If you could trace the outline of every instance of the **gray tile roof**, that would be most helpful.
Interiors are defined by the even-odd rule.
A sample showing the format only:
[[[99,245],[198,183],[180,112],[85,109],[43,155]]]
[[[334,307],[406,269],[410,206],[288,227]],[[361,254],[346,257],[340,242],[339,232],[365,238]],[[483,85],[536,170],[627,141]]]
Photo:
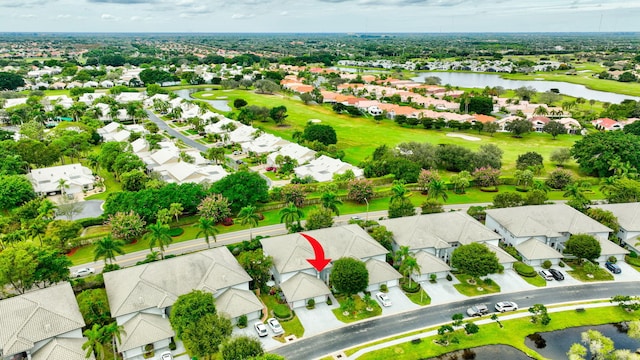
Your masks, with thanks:
[[[323,246],[326,258],[336,260],[342,257],[351,257],[359,259],[364,259],[388,253],[389,252],[357,225],[353,224],[344,226],[308,231],[303,233],[314,238]],[[281,274],[313,268],[307,260],[315,257],[314,252],[308,241],[298,233],[260,239],[264,252],[268,255],[273,257],[275,269]]]
[[[531,238],[514,247],[525,258],[529,260],[537,260],[558,259],[563,257],[562,254],[551,247],[538,240],[534,238]]]
[[[216,309],[219,314],[226,314],[231,318],[235,318],[239,316],[249,314],[263,309],[264,306],[260,300],[252,291],[230,288],[216,298]]]
[[[450,266],[440,259],[432,254],[425,251],[418,251],[415,255],[417,262],[420,267],[420,274],[427,274],[447,271],[451,270]]]
[[[470,216],[463,212],[445,212],[447,213],[428,214],[384,220],[380,221],[380,225],[384,226],[394,234],[394,241],[401,246],[407,246],[412,250],[416,250],[432,248],[438,249],[451,247],[452,244],[457,242],[464,245],[476,242],[481,242],[500,239],[501,236],[490,230]]]
[[[35,343],[44,340],[82,328],[85,324],[79,309],[72,289],[69,283],[64,283],[47,288],[38,290],[0,301],[0,349],[4,356],[12,355],[32,349]]]
[[[547,205],[539,205],[486,210],[486,214],[495,220],[517,237],[530,237],[537,236],[558,237],[563,233],[575,234],[584,233],[611,232],[612,230],[569,206],[564,204],[551,204]]]
[[[377,284],[388,281],[395,280],[402,278],[402,275],[386,262],[374,259],[370,259],[364,262],[369,274],[369,285],[373,284]]]
[[[85,357],[86,351],[82,349],[82,345],[87,341],[87,338],[55,338],[32,355],[31,360],[95,360],[95,356],[92,352],[88,358]]]
[[[300,272],[281,284],[279,284],[288,302],[293,302],[301,300],[305,300],[311,298],[324,295],[328,295],[332,292],[330,290],[323,281],[309,274]]]
[[[497,257],[500,264],[511,263],[513,263],[517,261],[517,260],[502,249],[500,247],[492,245],[488,243],[483,244],[488,247],[491,251],[495,253]]]
[[[220,247],[196,253],[124,269],[103,274],[112,316],[115,317],[151,308],[164,308],[173,304],[180,295],[188,293],[194,290],[204,290],[212,293],[236,285],[250,281],[250,277],[239,264],[226,247]]]
[[[610,211],[616,216],[620,225],[625,231],[629,231],[636,232],[640,231],[640,202],[634,203],[626,203],[610,204],[594,205],[591,207],[599,208]]]
[[[118,344],[118,351],[122,352],[136,348],[175,336],[175,332],[172,329],[168,318],[164,318],[159,315],[144,313],[139,313],[122,324],[125,334],[122,338],[122,343]]]
[[[609,240],[597,239],[600,243],[601,247],[601,256],[605,256],[618,255],[627,254],[630,252],[625,249],[619,246],[613,242]]]

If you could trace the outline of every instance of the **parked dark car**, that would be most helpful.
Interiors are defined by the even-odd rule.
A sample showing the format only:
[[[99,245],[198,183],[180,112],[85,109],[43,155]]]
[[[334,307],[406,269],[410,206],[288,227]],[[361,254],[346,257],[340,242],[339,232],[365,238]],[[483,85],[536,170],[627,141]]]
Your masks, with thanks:
[[[552,275],[555,280],[559,281],[564,280],[564,276],[559,270],[553,269],[549,269],[549,271]]]
[[[610,262],[606,262],[605,265],[606,268],[610,271],[615,274],[619,274],[621,273],[621,269],[617,264]]]

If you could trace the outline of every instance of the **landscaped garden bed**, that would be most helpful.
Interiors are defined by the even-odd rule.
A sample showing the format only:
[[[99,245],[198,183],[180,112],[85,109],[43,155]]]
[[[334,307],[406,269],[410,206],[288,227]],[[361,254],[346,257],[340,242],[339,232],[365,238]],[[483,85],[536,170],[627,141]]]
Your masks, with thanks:
[[[462,294],[466,296],[476,296],[483,295],[500,292],[500,287],[492,280],[488,278],[481,280],[465,274],[455,274],[456,278],[461,282],[459,284],[455,284],[454,287]]]

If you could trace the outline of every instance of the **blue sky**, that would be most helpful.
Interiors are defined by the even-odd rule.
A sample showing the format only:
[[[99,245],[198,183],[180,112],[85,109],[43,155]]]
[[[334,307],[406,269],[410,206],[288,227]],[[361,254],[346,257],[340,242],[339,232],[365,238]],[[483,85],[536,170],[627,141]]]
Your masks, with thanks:
[[[0,0],[0,32],[298,32],[552,32],[587,32],[640,31],[640,0],[539,0],[535,1],[513,0]]]

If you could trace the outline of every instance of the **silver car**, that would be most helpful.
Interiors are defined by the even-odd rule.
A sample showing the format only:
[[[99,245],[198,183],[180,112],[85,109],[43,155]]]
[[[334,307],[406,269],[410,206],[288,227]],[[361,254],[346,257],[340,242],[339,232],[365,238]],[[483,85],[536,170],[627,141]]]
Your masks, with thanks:
[[[377,292],[379,293],[376,293],[376,297],[384,307],[388,307],[392,305],[392,303],[387,294],[381,292]]]
[[[83,268],[79,269],[72,273],[73,277],[77,278],[85,276],[91,274],[95,274],[95,269],[93,268],[88,268]]]
[[[473,317],[479,317],[485,315],[489,313],[489,311],[486,305],[482,304],[476,304],[469,308],[468,308],[466,312],[468,316]]]
[[[554,278],[552,274],[549,270],[542,270],[540,271],[539,272],[540,276],[547,281],[551,281],[555,279]]]
[[[273,318],[269,318],[267,321],[267,323],[275,335],[276,334],[282,334],[284,331],[281,325],[277,319]]]
[[[258,333],[259,337],[263,337],[268,335],[268,331],[267,328],[265,324],[261,322],[258,322],[254,324],[255,331]]]

